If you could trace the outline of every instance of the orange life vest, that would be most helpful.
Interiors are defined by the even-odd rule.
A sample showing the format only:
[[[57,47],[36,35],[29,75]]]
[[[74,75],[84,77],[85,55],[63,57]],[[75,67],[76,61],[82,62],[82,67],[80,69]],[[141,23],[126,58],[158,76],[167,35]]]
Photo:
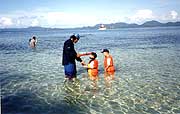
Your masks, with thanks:
[[[97,60],[93,60],[89,62],[91,63],[88,64],[88,73],[90,77],[90,78],[94,79],[93,80],[97,78],[98,74],[98,61]]]
[[[107,72],[111,72],[115,71],[115,66],[114,68],[113,60],[112,56],[108,56],[110,57],[105,57],[104,62],[104,68],[106,69],[106,73]],[[109,66],[107,70],[106,68],[108,67],[106,66]]]

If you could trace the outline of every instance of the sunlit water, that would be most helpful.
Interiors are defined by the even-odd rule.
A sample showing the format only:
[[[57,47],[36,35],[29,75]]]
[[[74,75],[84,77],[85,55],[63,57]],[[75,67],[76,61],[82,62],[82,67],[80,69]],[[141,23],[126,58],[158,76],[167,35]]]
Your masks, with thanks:
[[[0,30],[0,71],[1,93],[1,106],[3,114],[179,114],[180,112],[180,28],[176,27],[171,27],[167,28],[148,28],[124,29],[100,31],[96,30],[48,30],[44,31]],[[63,66],[61,64],[63,43],[73,33],[79,33],[81,37],[80,41],[75,46],[77,52],[89,52],[93,51],[98,54],[99,68],[99,80],[96,87],[93,84],[88,78],[87,71],[77,61],[78,80],[71,82],[65,82]],[[105,81],[103,70],[103,55],[99,52],[104,48],[108,48],[113,57],[116,68],[115,76],[114,80]],[[38,36],[38,44],[36,49],[32,49],[28,47],[28,40],[33,35]],[[89,57],[81,57],[86,63],[89,61]]]

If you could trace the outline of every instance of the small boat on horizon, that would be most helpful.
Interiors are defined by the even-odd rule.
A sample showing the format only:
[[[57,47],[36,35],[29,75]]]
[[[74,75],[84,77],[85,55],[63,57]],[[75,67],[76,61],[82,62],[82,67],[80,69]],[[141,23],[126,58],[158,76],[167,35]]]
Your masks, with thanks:
[[[101,24],[98,30],[106,30],[106,29],[105,25]]]

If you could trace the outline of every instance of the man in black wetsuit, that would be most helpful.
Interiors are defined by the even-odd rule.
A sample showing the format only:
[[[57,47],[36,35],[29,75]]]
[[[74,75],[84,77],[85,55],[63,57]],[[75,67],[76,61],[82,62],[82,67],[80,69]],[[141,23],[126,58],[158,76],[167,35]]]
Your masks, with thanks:
[[[76,72],[77,74],[76,68],[76,64],[75,60],[79,61],[79,63],[80,61],[83,66],[84,64],[84,63],[80,57],[80,54],[77,54],[74,48],[74,44],[77,43],[80,38],[79,34],[75,35],[73,35],[69,37],[71,38],[66,41],[65,42],[63,48],[63,53],[62,64],[64,67],[65,74],[66,78],[68,78],[70,80],[74,78],[76,78]]]

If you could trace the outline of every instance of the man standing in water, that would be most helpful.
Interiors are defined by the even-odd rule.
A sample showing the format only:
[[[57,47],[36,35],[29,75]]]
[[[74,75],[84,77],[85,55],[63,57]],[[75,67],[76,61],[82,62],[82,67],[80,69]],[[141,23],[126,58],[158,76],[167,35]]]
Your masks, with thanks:
[[[84,64],[85,63],[81,60],[80,55],[81,54],[77,54],[74,48],[74,44],[78,42],[80,38],[79,34],[75,35],[73,35],[69,37],[71,38],[66,41],[65,42],[63,48],[63,53],[62,64],[64,67],[65,75],[67,79],[72,80],[74,78],[76,78],[76,72],[77,74],[76,68],[76,64],[75,60],[79,61],[79,63],[80,61],[83,66]]]

